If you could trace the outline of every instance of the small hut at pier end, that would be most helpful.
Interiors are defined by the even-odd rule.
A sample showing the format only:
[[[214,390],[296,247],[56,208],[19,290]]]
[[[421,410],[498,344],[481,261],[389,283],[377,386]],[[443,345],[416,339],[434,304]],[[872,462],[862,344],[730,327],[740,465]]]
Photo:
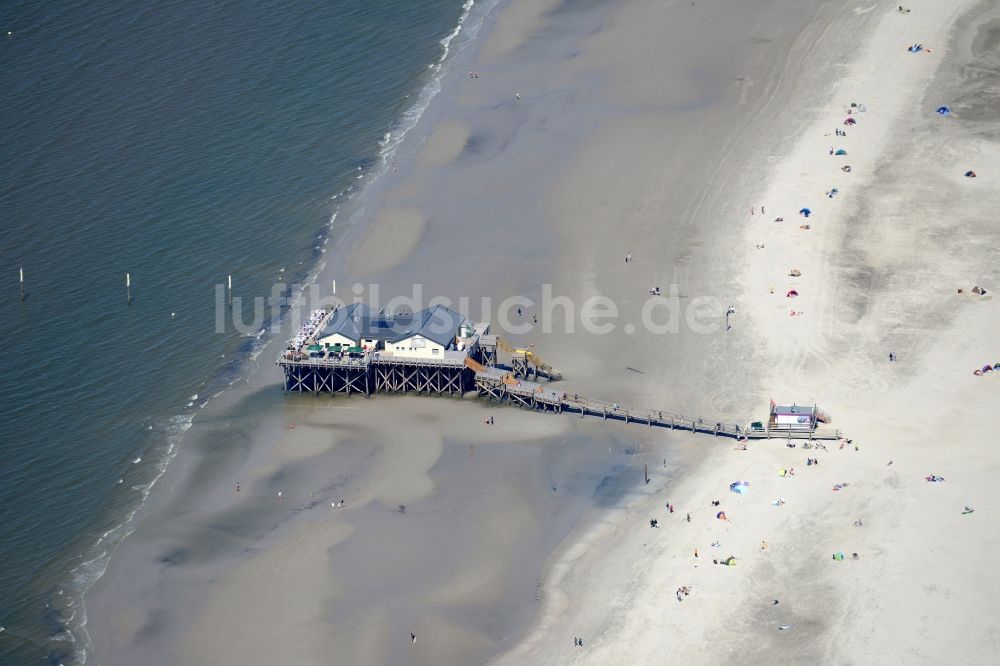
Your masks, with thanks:
[[[831,418],[815,405],[810,406],[793,404],[789,405],[779,405],[772,400],[770,404],[770,412],[768,424],[768,430],[781,430],[810,432],[814,431],[819,423],[828,423]]]

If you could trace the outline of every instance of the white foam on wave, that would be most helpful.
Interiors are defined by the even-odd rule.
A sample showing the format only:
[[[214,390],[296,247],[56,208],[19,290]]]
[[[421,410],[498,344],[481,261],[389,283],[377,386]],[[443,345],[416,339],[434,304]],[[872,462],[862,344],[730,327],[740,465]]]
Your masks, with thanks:
[[[65,585],[66,594],[61,598],[66,600],[60,604],[65,630],[51,637],[52,641],[72,643],[76,663],[85,664],[91,649],[91,639],[86,627],[86,608],[83,602],[85,593],[104,574],[111,556],[118,546],[136,527],[135,520],[138,513],[145,503],[156,482],[160,479],[175,456],[180,442],[184,434],[192,425],[194,413],[176,415],[167,420],[163,428],[165,436],[163,453],[152,467],[153,474],[149,481],[131,486],[132,490],[140,493],[141,497],[121,522],[103,533],[82,556],[82,562],[73,568]],[[139,456],[133,463],[141,461]]]
[[[475,0],[466,0],[463,5],[463,10],[454,29],[439,42],[442,47],[442,51],[438,59],[427,66],[432,72],[432,78],[417,95],[416,100],[402,115],[398,124],[384,135],[380,145],[382,149],[380,153],[382,172],[390,165],[392,157],[408,132],[415,126],[432,100],[441,91],[441,79],[444,73],[444,68],[452,51],[452,43],[464,30],[465,34],[461,46],[467,45],[477,36],[483,19],[499,0],[492,0],[482,3],[483,11],[477,13],[477,20],[470,22],[468,21],[476,4]]]

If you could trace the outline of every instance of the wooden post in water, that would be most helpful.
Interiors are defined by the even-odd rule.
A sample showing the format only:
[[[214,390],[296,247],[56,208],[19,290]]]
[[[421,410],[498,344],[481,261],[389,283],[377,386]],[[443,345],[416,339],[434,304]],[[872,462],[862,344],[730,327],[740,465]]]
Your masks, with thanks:
[[[131,286],[130,281],[130,273],[126,273],[126,286],[127,300],[127,304],[131,305],[131,294],[130,290]]]
[[[20,300],[23,302],[25,299],[24,280],[24,276],[23,267],[19,267],[19,280],[20,296]]]
[[[228,306],[232,306],[232,277],[230,273],[227,277]]]

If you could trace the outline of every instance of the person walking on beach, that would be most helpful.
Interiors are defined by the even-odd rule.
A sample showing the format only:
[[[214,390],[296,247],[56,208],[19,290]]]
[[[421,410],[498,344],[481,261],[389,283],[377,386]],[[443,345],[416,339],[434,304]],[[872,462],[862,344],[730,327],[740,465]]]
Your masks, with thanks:
[[[411,644],[413,644],[416,642],[416,638],[415,634],[411,632],[410,635],[411,640]]]

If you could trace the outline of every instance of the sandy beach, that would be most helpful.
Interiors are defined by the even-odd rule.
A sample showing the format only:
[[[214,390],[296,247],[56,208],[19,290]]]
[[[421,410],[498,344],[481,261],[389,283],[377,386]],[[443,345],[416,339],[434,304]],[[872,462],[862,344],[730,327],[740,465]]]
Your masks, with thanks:
[[[1000,461],[990,447],[1000,424],[1000,371],[974,377],[972,370],[999,361],[997,187],[1000,127],[993,95],[1000,58],[1000,9],[987,3],[914,1],[903,14],[891,3],[717,2],[538,3],[512,0],[487,17],[479,43],[463,55],[354,222],[338,230],[317,284],[363,284],[365,295],[440,297],[469,300],[469,315],[481,321],[509,296],[530,298],[527,313],[540,319],[505,337],[533,347],[566,375],[561,389],[631,405],[747,421],[766,418],[769,401],[820,405],[851,441],[808,450],[777,440],[754,442],[744,452],[728,439],[496,407],[470,398],[284,396],[273,343],[260,355],[260,372],[206,408],[144,510],[142,520],[87,598],[88,622],[97,663],[639,663],[826,663],[989,663],[997,659],[992,602],[1000,588],[990,561],[1000,536],[989,520],[999,504],[991,491]],[[581,320],[596,297],[610,300],[618,312],[608,333],[590,332]],[[644,312],[655,285],[670,295],[678,311]],[[750,481],[749,495],[728,491],[736,480]],[[565,296],[561,306],[544,308],[545,295]]]

